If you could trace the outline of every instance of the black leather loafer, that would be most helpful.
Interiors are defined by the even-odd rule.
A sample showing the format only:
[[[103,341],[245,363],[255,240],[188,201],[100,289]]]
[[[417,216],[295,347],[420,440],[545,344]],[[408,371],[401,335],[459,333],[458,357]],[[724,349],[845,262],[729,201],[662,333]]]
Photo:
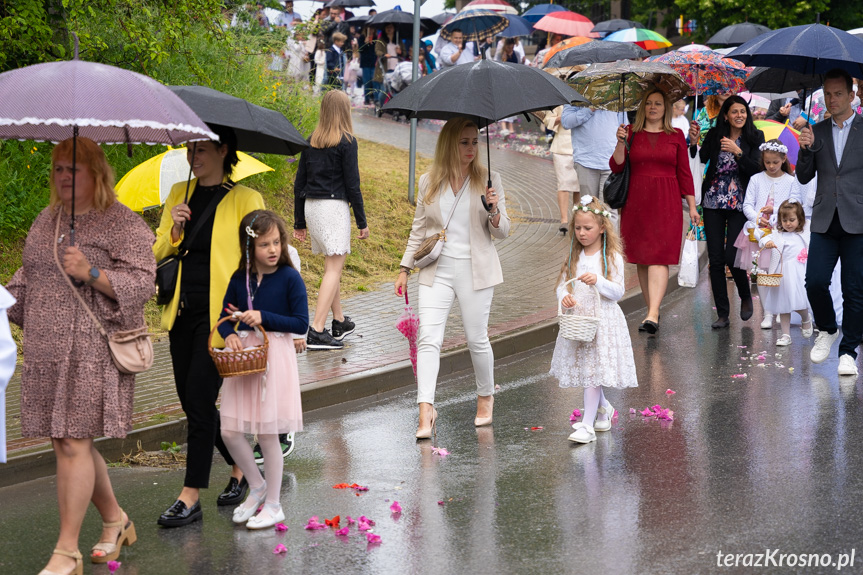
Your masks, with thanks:
[[[740,315],[741,320],[746,321],[752,317],[753,313],[753,302],[751,297],[741,300]]]
[[[217,505],[221,506],[236,505],[242,502],[248,493],[249,487],[245,477],[238,481],[236,478],[231,477],[228,484],[222,493],[218,496]]]
[[[730,327],[730,322],[728,318],[719,318],[711,325],[712,329],[721,329]]]
[[[203,514],[199,501],[190,507],[180,500],[176,500],[166,511],[162,513],[157,522],[160,525],[167,527],[176,527],[183,526],[202,519]]]
[[[646,320],[642,325],[644,326],[644,330],[649,334],[656,334],[659,330],[659,324],[651,320]]]

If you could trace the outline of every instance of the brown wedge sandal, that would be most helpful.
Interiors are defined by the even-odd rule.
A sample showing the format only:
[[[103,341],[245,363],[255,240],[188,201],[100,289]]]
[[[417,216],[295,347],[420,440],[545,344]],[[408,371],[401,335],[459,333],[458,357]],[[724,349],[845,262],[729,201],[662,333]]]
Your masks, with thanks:
[[[137,538],[134,524],[123,511],[123,515],[127,518],[125,522],[121,519],[121,521],[108,523],[103,523],[103,528],[108,528],[119,527],[121,530],[115,543],[107,542],[99,542],[91,549],[91,559],[92,563],[99,564],[114,560],[119,557],[121,546],[129,546],[136,542]]]
[[[40,571],[39,575],[83,575],[83,565],[82,556],[79,551],[67,551],[59,549],[54,549],[53,554],[66,556],[76,560],[76,565],[72,570],[62,574],[52,571],[47,570],[47,569]]]

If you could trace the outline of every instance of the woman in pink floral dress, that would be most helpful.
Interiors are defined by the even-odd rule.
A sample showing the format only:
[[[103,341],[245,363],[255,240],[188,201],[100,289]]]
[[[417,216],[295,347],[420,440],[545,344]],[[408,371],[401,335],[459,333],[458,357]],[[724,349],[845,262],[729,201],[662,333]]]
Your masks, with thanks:
[[[95,436],[124,437],[132,428],[134,376],[121,374],[114,365],[107,342],[72,292],[63,272],[78,283],[76,289],[109,333],[144,326],[144,304],[154,294],[155,262],[151,247],[155,237],[143,220],[115,199],[113,172],[99,146],[87,139],[78,137],[75,170],[72,161],[72,140],[63,141],[53,149],[50,205],[37,216],[27,236],[21,266],[6,287],[18,302],[8,310],[10,320],[24,329],[21,405],[22,434],[26,437],[50,437],[56,457],[60,526],[60,536],[44,573],[80,573],[82,562],[78,547],[79,532],[90,501],[97,507],[103,522],[102,535],[90,553],[93,563],[104,563],[119,556],[119,546],[135,542],[134,526],[114,496],[105,461],[94,447]],[[75,180],[75,246],[69,240],[73,176]],[[52,250],[56,241],[62,272]]]

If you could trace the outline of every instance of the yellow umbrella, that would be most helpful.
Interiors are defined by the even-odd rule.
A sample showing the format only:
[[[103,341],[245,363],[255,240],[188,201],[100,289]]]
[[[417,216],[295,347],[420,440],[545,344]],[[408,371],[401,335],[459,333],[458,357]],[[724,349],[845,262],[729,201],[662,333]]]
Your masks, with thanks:
[[[189,165],[186,159],[186,147],[172,149],[147,160],[130,170],[115,186],[119,201],[134,211],[140,212],[159,207],[164,203],[173,185],[179,182],[187,180],[189,173]],[[272,168],[249,155],[238,151],[239,161],[233,170],[232,179],[238,181],[254,174],[274,170]]]

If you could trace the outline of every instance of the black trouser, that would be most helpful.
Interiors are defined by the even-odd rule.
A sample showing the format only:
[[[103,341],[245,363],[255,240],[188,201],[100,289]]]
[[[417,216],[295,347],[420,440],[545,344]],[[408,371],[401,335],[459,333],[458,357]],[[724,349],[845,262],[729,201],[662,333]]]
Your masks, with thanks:
[[[816,327],[820,330],[834,333],[838,327],[830,287],[833,272],[837,262],[841,260],[841,279],[843,302],[843,336],[839,346],[838,356],[847,354],[854,358],[857,358],[857,348],[863,337],[863,234],[851,234],[843,230],[836,211],[828,230],[824,233],[812,233],[806,271],[806,290],[813,313]]]
[[[726,265],[730,269],[739,295],[742,300],[751,297],[750,286],[746,270],[733,267],[737,250],[733,245],[748,219],[741,211],[733,210],[703,208],[703,217],[709,263],[709,276],[718,318],[728,318],[730,314],[730,303],[728,298],[725,271]]]
[[[186,473],[184,486],[194,488],[208,488],[214,444],[230,466],[234,462],[222,440],[220,432],[220,416],[216,404],[222,380],[208,352],[208,338],[210,331],[209,308],[209,298],[207,294],[188,294],[184,296],[184,305],[169,334],[171,354],[176,387],[180,402],[187,418],[188,430],[188,447]]]

